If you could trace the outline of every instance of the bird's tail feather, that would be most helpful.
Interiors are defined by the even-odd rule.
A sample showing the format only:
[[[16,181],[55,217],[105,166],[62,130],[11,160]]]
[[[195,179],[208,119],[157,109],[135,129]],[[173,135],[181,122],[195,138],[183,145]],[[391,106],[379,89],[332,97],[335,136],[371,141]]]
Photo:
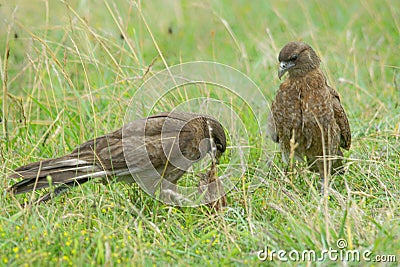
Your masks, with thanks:
[[[107,172],[91,162],[79,159],[68,157],[62,157],[60,158],[32,163],[21,167],[15,170],[14,173],[9,176],[9,178],[23,178],[23,180],[13,185],[13,186],[8,189],[15,194],[27,192],[48,187],[51,185],[66,185],[71,186],[84,183],[91,178],[103,177],[107,175]]]

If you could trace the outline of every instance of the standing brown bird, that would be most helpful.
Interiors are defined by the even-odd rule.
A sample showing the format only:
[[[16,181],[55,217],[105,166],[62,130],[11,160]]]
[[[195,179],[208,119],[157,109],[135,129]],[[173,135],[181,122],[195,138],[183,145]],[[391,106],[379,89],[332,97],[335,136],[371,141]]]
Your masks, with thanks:
[[[279,143],[285,162],[292,157],[301,161],[305,159],[313,171],[317,171],[323,179],[330,173],[341,170],[342,164],[342,148],[349,150],[351,143],[351,135],[349,123],[338,94],[335,90],[327,85],[327,80],[320,67],[320,60],[316,53],[308,44],[300,42],[290,42],[280,51],[278,59],[280,63],[278,74],[280,79],[287,71],[289,76],[280,86],[272,106],[268,121],[268,132],[273,141]]]
[[[192,164],[200,160],[208,153],[218,159],[226,149],[226,137],[222,125],[212,117],[190,113],[173,112],[158,114],[147,118],[134,121],[115,131],[82,144],[70,154],[57,158],[32,163],[18,168],[8,177],[13,178],[23,178],[23,180],[13,185],[9,190],[16,194],[48,187],[50,183],[55,186],[54,195],[60,194],[69,188],[82,184],[93,178],[101,178],[105,182],[114,177],[119,181],[131,183],[135,181],[148,193],[152,195],[159,193],[162,199],[172,204],[176,204],[173,199],[175,195],[176,183]],[[53,195],[48,193],[38,201],[48,201]],[[172,189],[172,194],[168,194]]]

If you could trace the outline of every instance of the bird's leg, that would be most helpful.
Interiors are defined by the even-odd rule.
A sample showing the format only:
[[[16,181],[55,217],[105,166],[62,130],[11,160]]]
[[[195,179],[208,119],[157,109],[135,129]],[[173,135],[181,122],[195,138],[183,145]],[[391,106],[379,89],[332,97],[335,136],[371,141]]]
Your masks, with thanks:
[[[317,163],[319,174],[321,178],[321,195],[323,195],[328,194],[329,182],[329,180],[331,172],[332,167],[331,166],[331,160],[327,159],[326,158],[326,157],[321,158],[323,159],[318,159]]]
[[[159,186],[158,184],[157,192],[155,192],[159,194],[159,199],[165,203],[168,204],[182,207],[183,206],[191,206],[193,205],[193,201],[189,198],[183,193],[183,195],[180,191],[179,193],[177,183],[181,175],[178,175],[178,178],[173,177],[171,177],[176,175],[169,175],[166,177],[161,177],[161,180]]]
[[[159,187],[157,191],[159,190],[159,194],[160,200],[167,203],[168,204],[176,205],[180,206],[182,204],[180,201],[181,196],[177,192],[177,188],[176,183],[171,182],[166,179],[163,177],[161,177]]]
[[[325,193],[325,180],[326,180],[324,175],[322,172],[322,174],[320,173],[321,180],[322,180],[320,185],[320,189],[321,195],[322,197]]]
[[[190,206],[192,205],[192,201],[188,198],[182,194],[173,189],[162,189],[160,193],[160,199],[167,204],[171,205],[175,205],[180,207],[185,206]]]
[[[293,166],[295,163],[295,150],[298,146],[299,144],[296,142],[295,137],[295,129],[293,129],[292,132],[292,136],[290,140],[290,148],[289,161],[290,167],[292,174],[290,176],[292,182],[293,178]]]

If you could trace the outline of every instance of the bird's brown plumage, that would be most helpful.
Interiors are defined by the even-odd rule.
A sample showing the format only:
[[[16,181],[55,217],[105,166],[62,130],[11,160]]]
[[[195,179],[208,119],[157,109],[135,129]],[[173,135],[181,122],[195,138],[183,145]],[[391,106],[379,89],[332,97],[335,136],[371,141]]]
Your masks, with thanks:
[[[207,116],[189,113],[172,112],[158,114],[147,118],[134,121],[113,132],[86,142],[81,145],[70,154],[63,157],[36,162],[18,168],[8,177],[13,178],[23,178],[23,180],[13,185],[9,190],[16,194],[48,187],[49,183],[47,177],[51,176],[51,183],[56,187],[55,192],[60,193],[68,186],[81,184],[93,178],[100,178],[106,181],[110,178],[115,177],[120,181],[131,182],[135,180],[150,194],[154,194],[156,190],[173,189],[179,179],[193,163],[201,159],[208,153],[212,152],[217,159],[226,150],[226,137],[222,125],[215,119]],[[43,200],[47,200],[51,196],[47,195]]]
[[[312,170],[319,172],[323,177],[332,170],[339,168],[342,164],[340,157],[343,156],[341,148],[348,150],[351,144],[351,136],[349,123],[338,94],[335,90],[327,85],[327,80],[320,67],[320,59],[309,45],[301,42],[289,42],[279,53],[279,58],[280,65],[278,75],[280,79],[288,71],[288,78],[281,85],[272,104],[271,111],[268,121],[268,132],[273,141],[279,143],[286,161],[291,154],[297,159],[302,161],[305,157]],[[327,164],[324,168],[323,158]]]

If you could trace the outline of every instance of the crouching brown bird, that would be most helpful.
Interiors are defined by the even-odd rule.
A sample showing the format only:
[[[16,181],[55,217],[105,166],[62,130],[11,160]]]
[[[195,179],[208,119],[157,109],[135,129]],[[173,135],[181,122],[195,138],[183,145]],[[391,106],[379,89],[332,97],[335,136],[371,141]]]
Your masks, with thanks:
[[[134,121],[113,132],[86,142],[81,145],[70,154],[58,158],[35,162],[18,168],[8,177],[24,179],[8,189],[15,194],[31,191],[49,187],[51,183],[54,187],[54,193],[48,193],[39,199],[39,202],[46,201],[72,187],[83,184],[91,179],[97,178],[107,182],[114,177],[119,181],[131,183],[135,181],[149,194],[154,195],[158,193],[162,200],[172,204],[177,204],[173,199],[177,182],[192,164],[200,160],[209,152],[217,160],[226,149],[226,137],[222,125],[214,118],[207,116],[190,113],[172,112],[170,113],[163,113]],[[172,191],[172,195],[162,194]]]
[[[351,135],[349,123],[337,92],[327,84],[327,80],[320,67],[320,60],[316,53],[308,44],[301,42],[288,42],[280,52],[278,59],[280,63],[278,74],[280,79],[287,71],[288,77],[281,85],[272,104],[271,111],[268,120],[268,132],[273,141],[279,144],[285,161],[292,157],[300,161],[306,160],[312,171],[317,171],[324,180],[328,174],[342,170],[342,148],[349,150],[351,143]]]

